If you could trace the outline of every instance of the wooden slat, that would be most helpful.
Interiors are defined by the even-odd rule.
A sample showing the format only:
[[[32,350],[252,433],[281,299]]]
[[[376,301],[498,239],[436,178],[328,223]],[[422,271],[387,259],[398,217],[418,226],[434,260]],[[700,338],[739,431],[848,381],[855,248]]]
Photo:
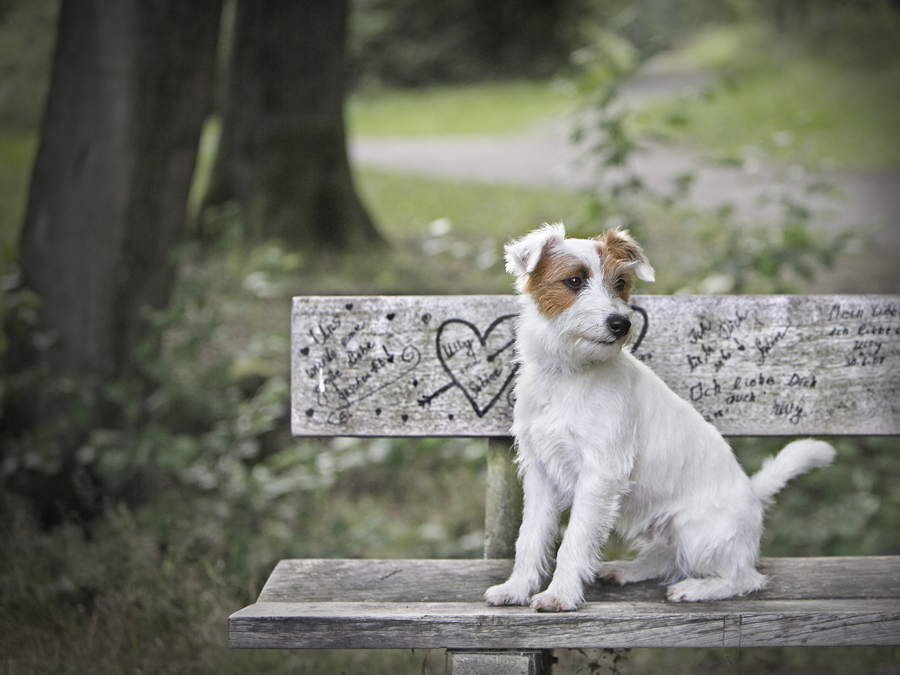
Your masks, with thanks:
[[[529,649],[611,647],[720,646],[812,646],[900,644],[900,558],[833,558],[825,559],[766,559],[761,567],[770,574],[770,589],[746,598],[699,604],[665,602],[661,587],[650,583],[626,587],[591,587],[586,607],[569,614],[540,614],[521,607],[489,608],[480,597],[484,588],[507,577],[510,561],[282,561],[257,602],[229,617],[229,643],[236,648],[404,648]]]
[[[512,560],[373,560],[287,559],[279,562],[260,595],[259,602],[270,603],[328,602],[337,599],[343,602],[400,602],[482,602],[483,591],[490,586],[505,581],[512,569]],[[764,558],[760,564],[761,571],[769,577],[768,587],[752,597],[765,600],[878,599],[900,599],[900,556],[867,556],[860,557]],[[640,601],[665,602],[665,589],[658,582],[651,581],[623,586],[598,584],[587,587],[585,595],[588,602],[613,600],[626,603]]]
[[[545,652],[539,651],[515,652],[502,651],[501,652],[458,650],[450,652],[453,675],[543,675],[552,671],[552,657],[550,651]]]
[[[636,320],[646,332],[635,353],[726,435],[900,435],[900,296],[635,296]],[[295,435],[422,436],[506,436],[511,423],[512,386],[515,368],[511,346],[517,302],[515,296],[418,296],[414,297],[294,298],[292,326],[292,428]]]
[[[577,612],[561,614],[537,613],[525,608],[496,608],[474,603],[427,603],[408,605],[397,603],[327,603],[312,605],[258,603],[230,616],[230,648],[400,649],[524,649],[672,647],[707,647],[897,645],[900,640],[900,608],[896,601],[839,600],[827,601],[763,601],[747,600],[720,602],[714,606],[677,605],[643,602],[623,604],[610,602],[595,603]]]

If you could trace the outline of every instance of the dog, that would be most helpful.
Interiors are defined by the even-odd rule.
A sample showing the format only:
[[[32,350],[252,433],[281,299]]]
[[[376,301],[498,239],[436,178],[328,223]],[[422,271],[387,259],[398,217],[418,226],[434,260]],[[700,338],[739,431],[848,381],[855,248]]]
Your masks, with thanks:
[[[720,433],[627,349],[635,330],[628,301],[634,280],[655,281],[655,273],[640,245],[625,231],[611,230],[593,239],[567,238],[562,223],[543,227],[505,246],[507,270],[515,277],[521,305],[517,326],[516,350],[519,364],[512,430],[524,495],[523,521],[517,538],[514,568],[507,582],[487,589],[484,596],[489,605],[529,605],[536,611],[573,611],[583,604],[583,586],[599,578],[620,584],[659,578],[666,586],[669,601],[713,601],[762,590],[767,580],[756,569],[765,508],[792,477],[832,462],[835,452],[829,444],[812,439],[793,441],[749,478]],[[632,561],[600,562],[599,552],[613,527],[639,552]],[[569,509],[569,519],[548,588],[537,594],[549,573],[562,511]]]

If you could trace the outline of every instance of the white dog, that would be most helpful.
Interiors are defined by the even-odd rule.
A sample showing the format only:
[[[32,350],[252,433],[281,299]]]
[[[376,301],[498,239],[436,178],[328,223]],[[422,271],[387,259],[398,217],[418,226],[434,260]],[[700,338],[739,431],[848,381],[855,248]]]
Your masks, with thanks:
[[[529,605],[537,611],[574,611],[583,601],[583,585],[600,577],[622,584],[660,577],[667,584],[671,601],[709,601],[763,589],[766,579],[756,569],[764,509],[788,480],[812,468],[827,465],[835,455],[830,444],[813,440],[794,441],[748,479],[721,434],[625,348],[633,336],[632,311],[627,304],[633,277],[653,282],[655,273],[640,246],[626,232],[612,230],[595,239],[566,239],[563,225],[548,225],[506,246],[507,271],[515,275],[522,302],[517,329],[517,351],[520,362],[512,431],[517,443],[517,460],[524,491],[524,510],[513,571],[507,583],[489,588],[484,595],[490,605]],[[613,526],[639,550],[636,560],[601,563],[598,554]],[[535,596],[548,572],[562,510],[571,509],[549,588]]]

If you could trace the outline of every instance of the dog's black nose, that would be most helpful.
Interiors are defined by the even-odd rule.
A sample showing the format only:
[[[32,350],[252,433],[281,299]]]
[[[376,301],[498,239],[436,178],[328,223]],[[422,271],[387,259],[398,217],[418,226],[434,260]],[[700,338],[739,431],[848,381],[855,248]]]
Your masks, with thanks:
[[[620,315],[612,315],[607,320],[607,325],[610,330],[617,339],[621,338],[627,334],[631,327],[631,321],[626,316]]]

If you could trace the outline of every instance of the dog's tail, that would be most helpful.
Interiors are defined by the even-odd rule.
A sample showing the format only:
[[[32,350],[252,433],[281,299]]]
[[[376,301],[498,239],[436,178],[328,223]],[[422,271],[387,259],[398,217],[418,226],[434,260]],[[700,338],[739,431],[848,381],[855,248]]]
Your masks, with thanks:
[[[771,504],[775,495],[784,487],[789,480],[814,468],[826,466],[834,459],[835,451],[831,445],[825,442],[812,439],[792,441],[777,454],[766,459],[760,470],[751,477],[751,486],[758,499],[765,505]]]

